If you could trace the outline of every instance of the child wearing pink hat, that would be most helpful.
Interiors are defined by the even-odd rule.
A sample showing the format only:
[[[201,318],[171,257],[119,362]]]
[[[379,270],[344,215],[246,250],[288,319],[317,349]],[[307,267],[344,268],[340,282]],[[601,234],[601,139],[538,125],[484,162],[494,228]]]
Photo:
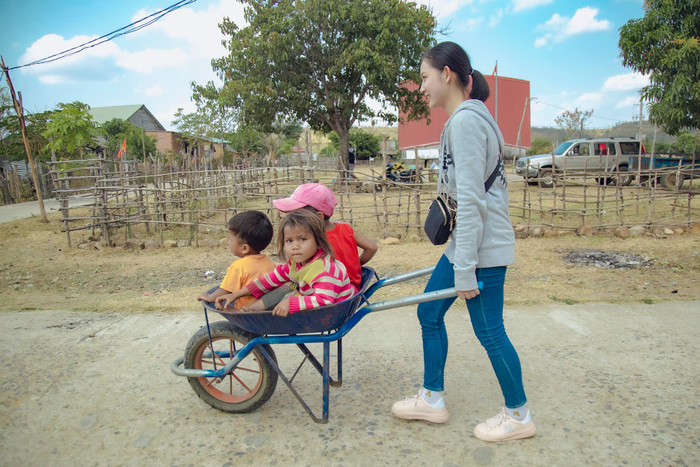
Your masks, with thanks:
[[[288,212],[300,209],[308,209],[318,214],[325,221],[326,235],[334,251],[336,258],[345,265],[351,283],[360,291],[361,273],[361,266],[369,261],[376,254],[378,247],[376,241],[354,230],[350,224],[331,221],[337,201],[333,191],[321,183],[307,183],[297,187],[289,197],[273,200],[273,205],[282,212]],[[358,255],[358,247],[362,249],[362,253]]]

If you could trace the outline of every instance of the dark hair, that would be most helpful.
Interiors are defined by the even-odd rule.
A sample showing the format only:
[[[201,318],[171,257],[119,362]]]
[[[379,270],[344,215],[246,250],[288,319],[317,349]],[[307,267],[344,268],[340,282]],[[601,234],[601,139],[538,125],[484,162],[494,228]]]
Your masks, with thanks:
[[[469,57],[462,47],[453,42],[442,42],[423,53],[422,60],[427,60],[435,68],[442,70],[446,66],[458,77],[460,85],[464,90],[467,86],[469,81],[468,77],[472,75],[472,88],[469,95],[470,99],[477,99],[483,102],[487,100],[490,94],[489,86],[484,76],[478,71],[472,68]]]
[[[285,216],[279,225],[278,230],[278,254],[282,259],[287,260],[284,250],[284,231],[285,227],[293,227],[298,226],[306,230],[313,235],[318,247],[335,260],[334,252],[326,235],[324,223],[316,213],[305,209],[301,209],[292,211]]]
[[[255,251],[259,253],[265,249],[271,242],[273,235],[273,228],[271,222],[265,214],[259,211],[246,211],[230,218],[227,224],[227,228],[241,240],[247,244]]]
[[[325,221],[330,220],[330,217],[324,213],[310,205],[308,205],[298,209],[301,209],[309,211],[317,215],[318,215],[318,213],[322,214],[324,222]]]

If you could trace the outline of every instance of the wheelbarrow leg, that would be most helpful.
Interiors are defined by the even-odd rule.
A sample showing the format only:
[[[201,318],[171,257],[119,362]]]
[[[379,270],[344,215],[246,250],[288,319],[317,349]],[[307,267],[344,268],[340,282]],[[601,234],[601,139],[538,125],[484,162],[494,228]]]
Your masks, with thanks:
[[[297,346],[302,351],[306,358],[322,376],[324,369],[323,366],[305,344],[298,343]],[[329,384],[333,387],[338,387],[342,386],[342,339],[338,339],[338,376],[336,380],[329,376]],[[296,375],[296,372],[290,379],[291,382]]]
[[[342,338],[337,341],[337,380],[335,381],[331,380],[330,384],[334,387],[338,387],[342,386],[342,380],[343,382],[342,373]]]
[[[323,362],[323,420],[328,421],[329,417],[329,397],[330,377],[329,373],[330,359],[330,342],[324,342],[323,345],[324,349]]]
[[[316,423],[328,423],[329,415],[329,343],[325,341],[324,346],[324,366],[322,370],[323,378],[323,414],[321,418],[316,416],[277,364],[270,356],[263,346],[259,346],[261,351],[274,370],[293,394],[303,408]]]

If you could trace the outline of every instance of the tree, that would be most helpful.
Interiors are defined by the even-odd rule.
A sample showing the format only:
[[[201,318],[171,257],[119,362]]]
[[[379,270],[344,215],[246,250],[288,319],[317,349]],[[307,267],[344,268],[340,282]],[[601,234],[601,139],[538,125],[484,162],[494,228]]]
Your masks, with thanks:
[[[700,129],[700,0],[647,0],[644,18],[630,20],[620,28],[619,46],[624,65],[631,67],[649,77],[649,84],[641,89],[642,98],[650,103],[649,119],[664,128],[667,133],[675,135],[683,128]]]
[[[307,122],[311,129],[327,133],[332,130],[338,133],[342,165],[347,166],[348,133],[354,122],[381,117],[390,124],[398,119],[390,107],[374,110],[366,104],[366,98],[373,98],[408,113],[410,119],[426,116],[428,109],[418,89],[401,85],[408,81],[418,82],[420,56],[434,41],[435,18],[427,7],[399,0],[349,0],[342,2],[331,0],[244,0],[247,26],[240,29],[226,17],[220,27],[225,37],[224,44],[229,51],[227,56],[212,61],[213,69],[225,84],[218,90],[212,82],[202,86],[195,86],[195,96],[214,98],[232,108],[239,109],[245,122],[259,125],[268,134],[273,123],[281,117]]]
[[[358,128],[354,128],[349,131],[348,141],[353,144],[357,159],[366,160],[376,155],[380,150],[381,138],[377,135]],[[337,155],[340,147],[340,139],[337,133],[332,132],[329,134],[330,146]]]
[[[555,118],[555,123],[566,132],[567,138],[579,137],[583,137],[584,126],[586,121],[592,116],[594,110],[584,111],[575,108],[574,111],[565,111],[559,116]]]
[[[27,158],[22,138],[19,121],[15,112],[11,97],[7,87],[3,86],[0,89],[0,154],[7,157],[11,160],[24,160]],[[48,141],[41,135],[45,131],[49,119],[54,111],[47,111],[38,113],[25,113],[26,131],[31,151],[38,161],[45,157],[47,153],[44,149]]]
[[[89,147],[95,147],[95,137],[101,133],[89,111],[88,105],[76,101],[68,104],[60,103],[48,122],[47,127],[42,135],[49,141],[46,146],[46,150],[55,152],[61,157],[77,156],[81,158]]]
[[[698,146],[700,146],[700,136],[692,133],[686,130],[679,132],[676,142],[673,143],[670,148],[672,152],[684,153],[685,154],[691,154],[698,151]]]
[[[553,145],[551,141],[547,138],[543,137],[537,137],[531,142],[531,147],[526,153],[527,156],[551,153],[553,149]]]
[[[127,142],[127,154],[130,159],[143,159],[143,155],[156,154],[156,137],[145,135],[144,130],[129,122],[121,119],[116,118],[102,124],[102,129],[105,135],[106,141],[107,151],[111,156],[116,157],[125,138]]]

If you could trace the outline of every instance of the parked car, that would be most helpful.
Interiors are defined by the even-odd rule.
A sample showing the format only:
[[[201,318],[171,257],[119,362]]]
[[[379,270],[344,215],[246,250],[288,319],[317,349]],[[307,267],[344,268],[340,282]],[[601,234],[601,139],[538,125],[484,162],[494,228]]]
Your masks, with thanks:
[[[516,173],[527,179],[537,178],[540,186],[544,188],[551,188],[556,181],[557,176],[561,176],[565,170],[567,175],[579,176],[586,172],[593,173],[599,184],[617,184],[619,176],[619,185],[626,186],[632,183],[633,176],[627,173],[630,155],[639,154],[640,148],[640,141],[632,138],[608,137],[606,138],[589,138],[566,141],[554,149],[553,153],[536,155],[519,158],[516,165]],[[645,150],[642,144],[642,153]]]

